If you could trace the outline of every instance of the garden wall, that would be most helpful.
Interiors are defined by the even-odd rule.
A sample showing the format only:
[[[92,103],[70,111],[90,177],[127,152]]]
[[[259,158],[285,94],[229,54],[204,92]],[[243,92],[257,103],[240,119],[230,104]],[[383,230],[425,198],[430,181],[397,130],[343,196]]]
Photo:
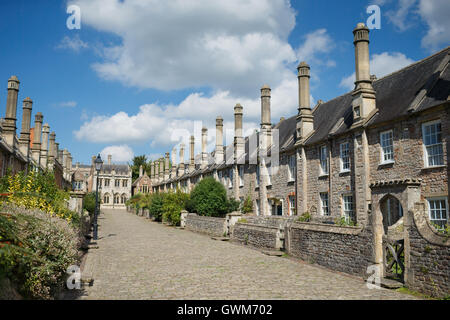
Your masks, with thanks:
[[[373,264],[373,241],[372,232],[368,229],[362,229],[358,227],[345,227],[308,222],[309,223],[297,222],[293,222],[286,230],[285,240],[287,253],[293,256],[312,263],[316,263],[320,265],[334,270],[365,277],[368,266]]]
[[[407,285],[410,289],[421,292],[434,297],[450,297],[450,239],[444,235],[437,233],[430,225],[428,220],[425,215],[423,205],[417,203],[415,213],[409,213],[411,224],[407,229],[409,240],[409,267],[407,278]]]
[[[203,216],[199,216],[193,213],[188,213],[185,219],[185,229],[196,232],[210,235],[215,236],[224,236],[227,231],[227,227],[226,218],[208,217]]]
[[[292,218],[282,217],[244,217],[241,221],[236,224],[231,235],[231,239],[238,242],[258,248],[282,250],[284,247],[284,232],[286,227],[292,220]]]

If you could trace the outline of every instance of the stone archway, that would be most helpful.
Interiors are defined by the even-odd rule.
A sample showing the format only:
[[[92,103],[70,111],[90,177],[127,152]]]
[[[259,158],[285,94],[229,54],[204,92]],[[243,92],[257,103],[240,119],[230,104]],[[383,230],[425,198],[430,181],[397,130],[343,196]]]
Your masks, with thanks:
[[[417,179],[407,179],[403,180],[396,180],[375,182],[370,185],[371,190],[372,206],[371,222],[373,231],[374,251],[373,250],[375,264],[380,266],[381,276],[385,278],[386,274],[385,266],[386,260],[386,254],[392,253],[392,250],[386,250],[386,243],[389,241],[394,244],[403,241],[404,251],[404,272],[403,276],[405,281],[408,276],[409,260],[409,238],[407,230],[407,225],[409,225],[409,212],[414,212],[414,204],[420,201],[420,189],[421,181]],[[396,251],[396,244],[392,248]]]
[[[380,201],[379,205],[383,221],[383,225],[384,235],[388,235],[390,227],[396,224],[402,220],[404,214],[403,207],[401,203],[398,198],[390,194],[385,195]]]

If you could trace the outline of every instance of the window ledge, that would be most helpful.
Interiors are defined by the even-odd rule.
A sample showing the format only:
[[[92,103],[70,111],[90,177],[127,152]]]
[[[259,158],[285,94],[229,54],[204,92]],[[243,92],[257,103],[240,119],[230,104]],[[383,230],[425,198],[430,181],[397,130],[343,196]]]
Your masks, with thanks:
[[[392,161],[387,161],[381,162],[380,161],[379,166],[390,165],[395,164],[395,160],[390,160]]]
[[[342,175],[346,175],[350,173],[352,171],[350,170],[342,170],[342,172],[341,170],[339,174]]]
[[[438,169],[447,168],[447,165],[440,165],[438,166],[434,166],[424,167],[420,170],[429,170]]]
[[[321,175],[320,174],[318,178],[320,179],[321,178],[328,178],[329,176],[329,174],[322,174]]]

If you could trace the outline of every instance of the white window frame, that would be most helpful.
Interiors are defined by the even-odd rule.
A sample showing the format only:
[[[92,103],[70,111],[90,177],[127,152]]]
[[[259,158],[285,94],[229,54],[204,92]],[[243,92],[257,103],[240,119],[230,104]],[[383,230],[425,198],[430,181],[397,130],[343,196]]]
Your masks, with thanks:
[[[350,172],[351,168],[350,151],[350,143],[348,142],[344,142],[340,144],[340,171],[341,173]],[[344,150],[343,146],[348,146],[346,147],[347,151],[347,156],[345,157],[349,160],[345,162],[344,157]],[[344,168],[344,163],[345,165],[348,161],[348,168]]]
[[[431,223],[438,224],[433,221],[445,221],[444,225],[445,224],[448,224],[449,218],[448,220],[449,214],[448,198],[446,197],[431,197],[426,199],[427,201],[428,213],[428,217]],[[444,201],[446,208],[446,213],[445,211],[446,216],[445,219],[441,218],[442,219],[432,219],[431,210],[431,202],[435,202],[433,201]]]
[[[260,168],[258,163],[256,166],[255,177],[256,181],[255,185],[257,189],[258,188],[260,183]]]
[[[229,169],[228,177],[229,179],[228,178],[229,189],[232,189],[233,187],[233,169],[231,169],[233,168]]]
[[[394,157],[394,144],[393,129],[381,132],[380,133],[380,150],[381,154],[380,161],[381,164],[390,164],[395,162]],[[390,143],[391,142],[390,146],[388,145],[384,145],[384,142],[389,141],[389,139],[385,139],[384,136],[390,134]],[[387,149],[389,149],[392,151],[387,154],[390,154],[392,158],[390,159],[385,159]]]
[[[255,203],[256,205],[256,215],[259,216],[260,214],[260,203],[259,199],[256,199]]]
[[[244,185],[244,166],[242,165],[238,167],[239,185],[241,187],[245,186]]]
[[[292,195],[288,197],[289,211],[289,215],[292,216],[296,213],[295,202],[295,196]]]
[[[295,177],[296,157],[294,153],[293,155],[291,155],[287,156],[287,162],[288,178],[288,182],[292,182],[295,181]]]
[[[319,150],[320,166],[321,174],[322,176],[326,176],[329,175],[329,169],[328,152],[328,148],[325,144],[324,146],[321,146]]]
[[[343,216],[347,222],[349,222],[351,218],[355,218],[355,210],[354,195],[352,194],[343,194],[342,197],[342,212]],[[351,210],[348,210],[346,203],[346,199],[350,198],[351,196],[352,202],[351,200],[352,208]]]
[[[442,126],[441,120],[437,120],[428,122],[422,124],[422,140],[423,144],[424,160],[425,167],[439,167],[444,165],[444,153],[443,149],[442,132]],[[441,141],[438,143],[427,145],[426,144],[426,132],[425,134],[426,127],[436,125],[441,124],[441,132],[440,130]],[[430,157],[429,153],[428,148],[433,147],[439,147],[439,145],[441,149],[441,153],[437,155],[433,155],[432,157],[441,156],[440,158],[442,163],[430,165]]]
[[[320,199],[320,203],[321,213],[322,216],[330,216],[329,201],[329,193],[327,192],[321,192],[319,195]],[[325,208],[327,209],[325,213],[324,207]],[[324,197],[326,194],[326,200]],[[326,201],[326,205],[325,203]]]

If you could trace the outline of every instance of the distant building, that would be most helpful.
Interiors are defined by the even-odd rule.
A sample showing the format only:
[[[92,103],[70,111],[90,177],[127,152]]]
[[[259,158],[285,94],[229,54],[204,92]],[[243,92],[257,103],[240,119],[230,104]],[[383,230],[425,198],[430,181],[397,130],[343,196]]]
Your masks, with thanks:
[[[132,185],[132,195],[135,195],[141,193],[141,194],[145,194],[152,193],[152,185],[150,177],[147,174],[143,169],[142,165],[141,164],[139,171],[139,176]]]
[[[107,163],[103,165],[98,177],[99,185],[99,191],[101,198],[101,209],[122,209],[126,208],[125,202],[131,197],[132,177],[132,171],[129,165],[120,165],[112,163],[112,156],[109,154]],[[92,163],[91,173],[87,183],[87,187],[89,191],[96,191],[97,183],[97,174],[94,169]]]

